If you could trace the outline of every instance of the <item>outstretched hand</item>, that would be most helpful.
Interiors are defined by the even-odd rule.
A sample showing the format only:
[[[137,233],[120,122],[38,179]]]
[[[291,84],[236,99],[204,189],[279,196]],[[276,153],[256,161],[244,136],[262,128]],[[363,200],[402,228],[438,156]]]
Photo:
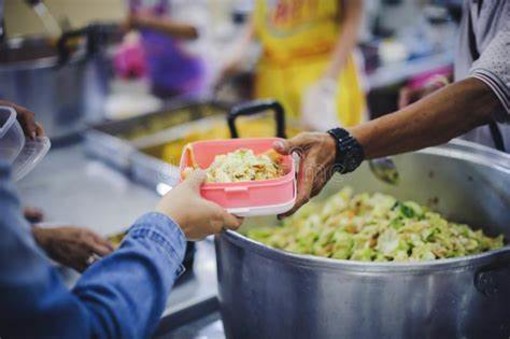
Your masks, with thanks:
[[[190,240],[198,240],[212,234],[216,234],[220,232],[225,228],[235,230],[240,227],[242,220],[228,213],[225,209],[214,203],[203,199],[200,195],[200,188],[206,177],[205,172],[201,171],[195,171],[182,183],[177,186],[163,197],[157,206],[155,211],[165,214],[174,220],[181,228],[186,237]]]
[[[306,203],[313,197],[320,193],[322,189],[335,172],[334,166],[336,155],[336,145],[334,140],[328,133],[302,133],[295,137],[289,140],[276,142],[273,147],[279,153],[283,155],[289,155],[295,152],[299,155],[300,159],[297,187],[297,197],[295,206],[289,211],[279,216],[281,218],[289,216],[296,212],[300,207]]]

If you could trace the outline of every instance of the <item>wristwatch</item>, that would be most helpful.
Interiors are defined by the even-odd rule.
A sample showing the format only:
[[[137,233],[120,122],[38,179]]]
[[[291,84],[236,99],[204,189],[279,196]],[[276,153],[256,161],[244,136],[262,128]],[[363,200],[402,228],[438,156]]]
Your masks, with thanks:
[[[361,164],[364,159],[364,150],[360,143],[346,130],[342,128],[335,128],[327,131],[334,139],[336,143],[336,149],[335,170],[340,173],[343,174],[349,173],[355,170]]]

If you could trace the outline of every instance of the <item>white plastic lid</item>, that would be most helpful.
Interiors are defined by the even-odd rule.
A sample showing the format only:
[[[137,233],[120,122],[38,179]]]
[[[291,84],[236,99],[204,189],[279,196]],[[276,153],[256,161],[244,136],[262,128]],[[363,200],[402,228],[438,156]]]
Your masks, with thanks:
[[[296,200],[295,196],[291,201],[282,204],[276,205],[272,205],[252,207],[227,209],[227,212],[240,217],[247,217],[262,216],[275,215],[287,212],[294,207]]]
[[[23,131],[16,118],[17,114],[13,108],[5,106],[0,106],[0,159],[8,161],[9,163],[13,163],[25,145],[25,139]]]
[[[12,164],[12,174],[15,181],[19,180],[27,174],[42,160],[49,150],[51,146],[50,140],[46,137],[39,137],[36,141],[26,140],[22,129],[16,118],[17,114],[13,108],[5,106],[0,106],[0,159],[6,160]]]
[[[292,209],[296,203],[297,197],[297,182],[298,181],[294,180],[293,194],[293,198],[289,201],[281,204],[273,205],[258,206],[254,207],[236,208],[226,208],[227,212],[240,217],[246,217],[265,216],[281,214],[286,212]]]

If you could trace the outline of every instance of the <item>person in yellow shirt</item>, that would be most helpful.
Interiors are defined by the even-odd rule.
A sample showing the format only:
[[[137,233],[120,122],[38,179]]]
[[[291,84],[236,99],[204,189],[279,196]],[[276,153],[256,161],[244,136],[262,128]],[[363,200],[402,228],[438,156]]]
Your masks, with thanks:
[[[292,118],[300,118],[305,125],[312,129],[325,130],[339,124],[346,127],[357,125],[362,121],[365,109],[365,98],[353,53],[356,44],[363,7],[363,0],[256,0],[253,14],[242,38],[225,64],[219,79],[223,79],[241,70],[243,59],[243,53],[252,39],[257,38],[262,47],[262,58],[258,61],[255,85],[255,97],[260,98],[275,98],[283,104],[288,116]]]

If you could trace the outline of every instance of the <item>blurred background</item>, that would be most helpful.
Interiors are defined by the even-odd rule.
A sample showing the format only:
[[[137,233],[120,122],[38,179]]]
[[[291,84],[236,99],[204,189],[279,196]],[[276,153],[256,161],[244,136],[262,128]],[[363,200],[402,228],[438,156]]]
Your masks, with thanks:
[[[179,177],[178,166],[183,146],[196,140],[229,138],[238,135],[245,137],[272,136],[276,134],[274,114],[260,105],[255,116],[242,111],[228,126],[226,118],[234,105],[256,99],[276,99],[285,107],[285,126],[280,126],[279,136],[292,136],[303,130],[322,130],[333,124],[348,126],[395,111],[399,105],[399,94],[403,88],[420,88],[436,77],[451,78],[462,0],[364,0],[362,6],[337,6],[345,1],[317,1],[317,11],[277,5],[278,1],[220,0],[0,0],[0,98],[25,106],[35,112],[52,142],[52,150],[39,166],[18,184],[23,205],[41,210],[40,218],[48,227],[64,223],[86,227],[117,242],[134,219],[154,207],[159,197],[175,185]],[[159,334],[175,330],[175,337],[189,337],[187,330],[198,336],[204,324],[214,323],[206,330],[214,334],[223,329],[215,321],[217,314],[189,327],[198,309],[206,313],[217,307],[214,251],[212,242],[206,241],[188,246],[185,264],[189,272],[174,289]],[[71,285],[76,278],[70,271],[62,270]]]
[[[49,135],[54,138],[69,137],[81,131],[89,123],[126,118],[162,109],[176,99],[191,98],[198,100],[211,99],[229,102],[236,102],[256,97],[253,78],[257,75],[257,63],[263,53],[258,39],[252,39],[243,54],[243,62],[227,81],[218,81],[232,55],[255,6],[251,0],[200,0],[148,1],[94,0],[89,1],[67,0],[27,1],[5,0],[3,15],[3,40],[9,50],[3,50],[0,62],[2,81],[0,97],[8,98],[37,111]],[[367,100],[367,112],[371,118],[393,111],[397,108],[398,91],[403,85],[418,86],[434,74],[448,74],[451,70],[455,41],[456,25],[460,17],[461,0],[366,0],[364,6],[357,42],[357,59],[362,88]],[[135,22],[134,16],[152,17],[168,21],[168,27],[158,27],[158,35],[148,32],[155,22]],[[28,79],[21,80],[30,69],[41,87],[36,92]],[[65,87],[68,98],[60,98],[60,104],[48,99]],[[50,38],[55,42],[64,37],[60,51],[52,50]],[[70,87],[64,72],[72,73],[75,80]],[[53,66],[47,59],[54,54],[59,58]],[[52,84],[48,77],[56,78],[57,73],[61,81]],[[70,60],[80,60],[80,68]],[[173,27],[174,22],[182,26]],[[13,86],[5,85],[8,80]]]

